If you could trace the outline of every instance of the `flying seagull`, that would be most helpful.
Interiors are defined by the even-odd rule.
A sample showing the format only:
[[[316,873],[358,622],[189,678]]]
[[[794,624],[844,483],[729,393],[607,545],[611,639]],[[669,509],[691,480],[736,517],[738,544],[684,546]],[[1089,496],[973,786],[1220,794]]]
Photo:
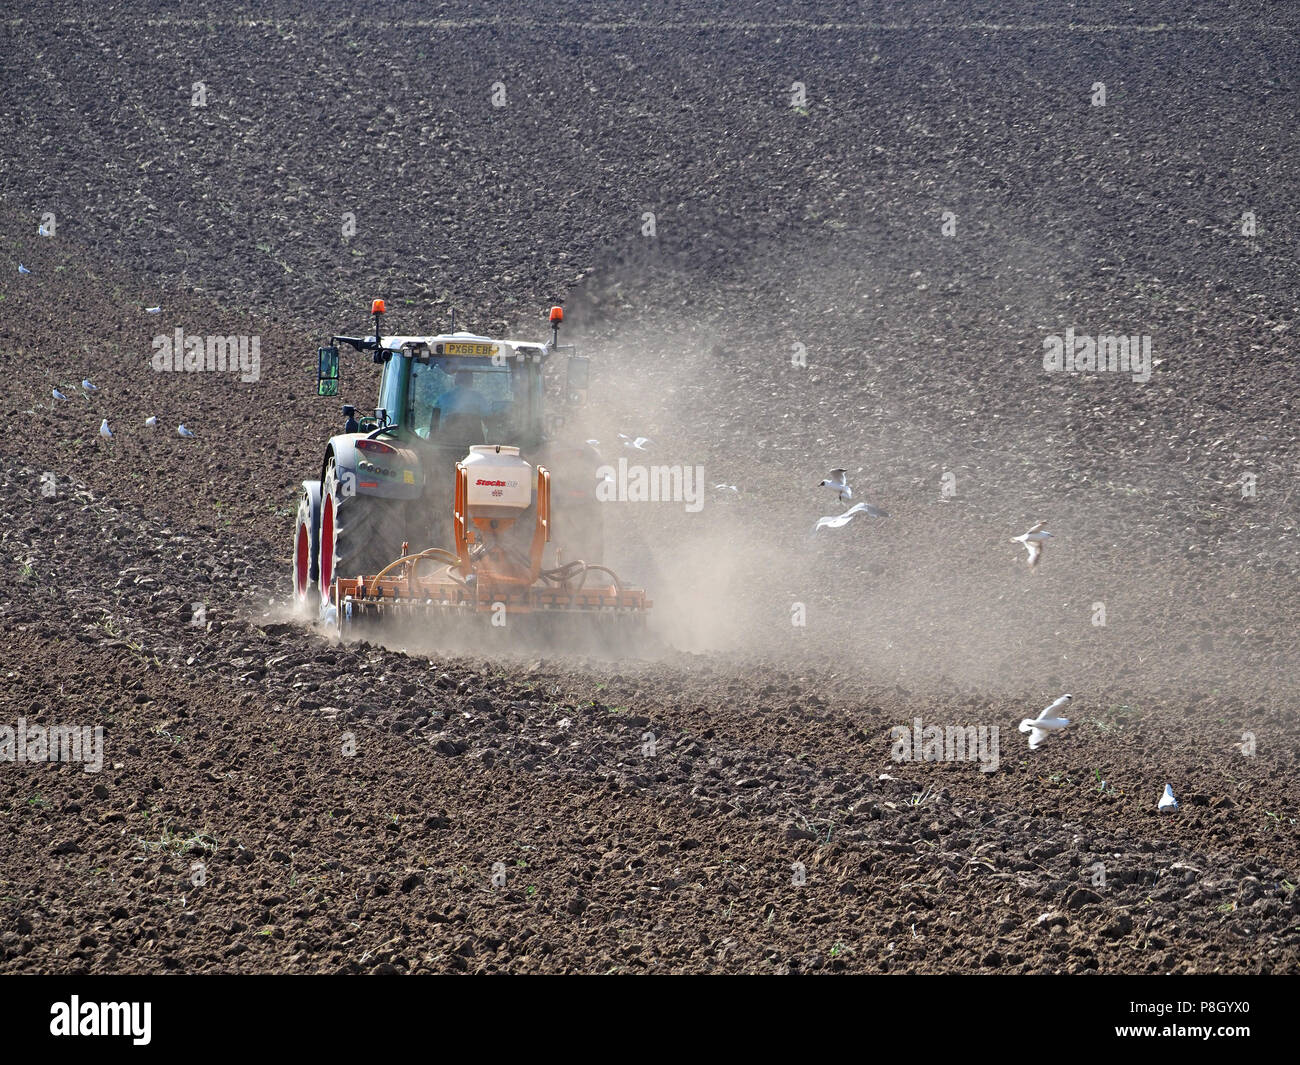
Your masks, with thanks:
[[[1163,795],[1158,803],[1158,811],[1161,813],[1178,811],[1179,804],[1173,793],[1171,785],[1166,784]]]
[[[818,483],[818,487],[828,487],[837,494],[837,498],[841,501],[852,498],[852,491],[847,482],[847,471],[841,467],[830,470],[830,476]]]
[[[1051,538],[1053,534],[1046,530],[1046,521],[1039,521],[1029,531],[1021,536],[1013,538],[1010,541],[1022,544],[1028,552],[1027,564],[1031,567],[1035,567],[1040,560],[1044,551],[1046,539]]]
[[[865,514],[870,517],[884,518],[889,516],[887,512],[861,501],[839,516],[826,516],[818,520],[813,531],[816,532],[823,528],[841,528],[853,519],[857,514]]]
[[[641,436],[633,438],[619,432],[618,437],[624,442],[624,447],[638,451],[646,451],[649,445],[654,443],[651,439]]]
[[[1036,750],[1050,732],[1063,729],[1071,723],[1069,718],[1055,716],[1055,712],[1071,701],[1073,695],[1065,694],[1041,711],[1036,719],[1023,719],[1019,725],[1019,732],[1030,734],[1028,745],[1031,750]]]
[[[192,438],[196,435],[183,424],[178,426],[178,436],[185,438]]]
[[[99,432],[100,436],[106,439],[111,439],[113,435],[109,427],[108,419],[104,418],[101,423]]]

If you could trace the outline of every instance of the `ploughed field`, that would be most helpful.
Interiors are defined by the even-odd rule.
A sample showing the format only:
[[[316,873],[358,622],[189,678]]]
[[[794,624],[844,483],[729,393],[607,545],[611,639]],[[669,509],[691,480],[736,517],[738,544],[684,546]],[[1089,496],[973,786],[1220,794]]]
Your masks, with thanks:
[[[1297,477],[1295,15],[1270,6],[1076,4],[1068,22],[1048,4],[517,4],[510,8],[360,3],[276,16],[171,3],[132,13],[69,3],[0,18],[0,394],[6,419],[0,498],[0,726],[102,726],[102,766],[0,761],[0,970],[8,972],[1078,972],[1295,972],[1300,969]],[[342,423],[335,402],[314,397],[313,350],[328,334],[360,331],[372,296],[384,296],[395,333],[443,329],[451,308],[473,330],[545,339],[545,307],[566,298],[567,333],[593,361],[590,405],[566,427],[630,463],[702,468],[703,503],[609,503],[612,562],[654,598],[654,631],[632,658],[541,651],[488,632],[479,646],[338,645],[288,611],[294,494]],[[255,372],[155,372],[152,341],[175,332],[257,338]],[[1043,355],[1065,335],[1149,337],[1150,373],[1046,371]],[[815,484],[835,465],[888,516],[812,533],[816,519],[844,509]],[[1068,691],[1072,724],[1032,752],[1016,725]],[[371,405],[374,367],[345,356],[342,398]],[[1042,519],[1055,535],[1034,571],[1011,539]],[[937,725],[954,759],[917,759]],[[644,456],[620,449],[616,432],[653,438]],[[1181,809],[1156,812],[1166,782]]]

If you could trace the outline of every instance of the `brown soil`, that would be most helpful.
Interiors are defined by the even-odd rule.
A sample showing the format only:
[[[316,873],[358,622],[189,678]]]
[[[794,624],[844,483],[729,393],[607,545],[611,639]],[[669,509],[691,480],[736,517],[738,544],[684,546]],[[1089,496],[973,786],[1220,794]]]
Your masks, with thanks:
[[[3,482],[0,486],[0,722],[103,726],[105,766],[0,764],[0,972],[1300,972],[1297,579],[1300,575],[1294,363],[1296,26],[1269,6],[1077,4],[1069,18],[1022,4],[817,5],[643,4],[515,4],[509,14],[366,1],[275,20],[159,3],[152,17],[68,2],[0,21],[0,336]],[[473,328],[543,338],[546,304],[567,296],[570,334],[594,360],[592,404],[574,430],[610,442],[620,430],[655,438],[651,461],[704,465],[713,491],[698,515],[678,505],[611,507],[619,568],[651,589],[657,630],[636,658],[543,653],[501,639],[467,654],[337,643],[288,615],[289,540],[297,482],[315,473],[338,408],[313,396],[312,351],[325,335],[361,328],[368,298],[383,295],[402,330],[439,328],[452,305]],[[1153,336],[1153,378],[1044,373],[1042,337],[1066,329]],[[175,329],[261,336],[262,378],[152,372],[150,340]],[[1000,728],[1000,765],[894,761],[891,728],[922,722]],[[835,504],[811,486],[837,464],[890,518],[810,534]],[[1031,753],[1015,725],[1067,690],[1074,724]],[[1009,540],[1040,518],[1057,534],[1037,572]],[[369,407],[374,369],[346,360],[344,398]],[[806,83],[806,114],[789,106],[790,82]],[[1107,83],[1106,107],[1088,105],[1092,82]],[[1155,812],[1166,782],[1182,809]]]

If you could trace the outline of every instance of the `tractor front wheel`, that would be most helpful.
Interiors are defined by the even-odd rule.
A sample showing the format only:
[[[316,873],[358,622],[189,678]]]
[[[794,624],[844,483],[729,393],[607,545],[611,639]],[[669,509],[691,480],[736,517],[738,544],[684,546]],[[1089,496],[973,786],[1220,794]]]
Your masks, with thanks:
[[[318,612],[320,599],[319,580],[319,516],[321,497],[321,481],[303,482],[295,523],[293,554],[293,601],[296,613],[305,617],[312,617]]]

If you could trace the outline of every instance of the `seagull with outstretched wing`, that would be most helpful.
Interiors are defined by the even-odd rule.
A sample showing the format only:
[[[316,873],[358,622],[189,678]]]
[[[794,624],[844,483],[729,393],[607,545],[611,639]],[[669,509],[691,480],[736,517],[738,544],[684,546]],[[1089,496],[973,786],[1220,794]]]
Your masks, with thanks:
[[[1065,694],[1049,705],[1035,719],[1023,719],[1019,725],[1019,732],[1029,734],[1028,746],[1032,750],[1036,750],[1051,732],[1062,730],[1070,725],[1070,719],[1058,716],[1056,712],[1072,700],[1072,695]]]
[[[877,518],[889,518],[889,513],[865,502],[859,502],[841,515],[821,517],[816,524],[813,531],[816,532],[823,528],[840,528],[847,524],[860,514]]]
[[[833,468],[828,477],[819,482],[818,487],[826,487],[836,493],[837,497],[841,502],[852,497],[852,490],[847,481],[847,471],[843,468]]]
[[[1028,554],[1027,562],[1030,567],[1036,567],[1041,559],[1044,551],[1046,539],[1051,538],[1053,534],[1046,530],[1046,521],[1039,521],[1029,531],[1019,537],[1011,538],[1011,542],[1019,543],[1024,546]]]

